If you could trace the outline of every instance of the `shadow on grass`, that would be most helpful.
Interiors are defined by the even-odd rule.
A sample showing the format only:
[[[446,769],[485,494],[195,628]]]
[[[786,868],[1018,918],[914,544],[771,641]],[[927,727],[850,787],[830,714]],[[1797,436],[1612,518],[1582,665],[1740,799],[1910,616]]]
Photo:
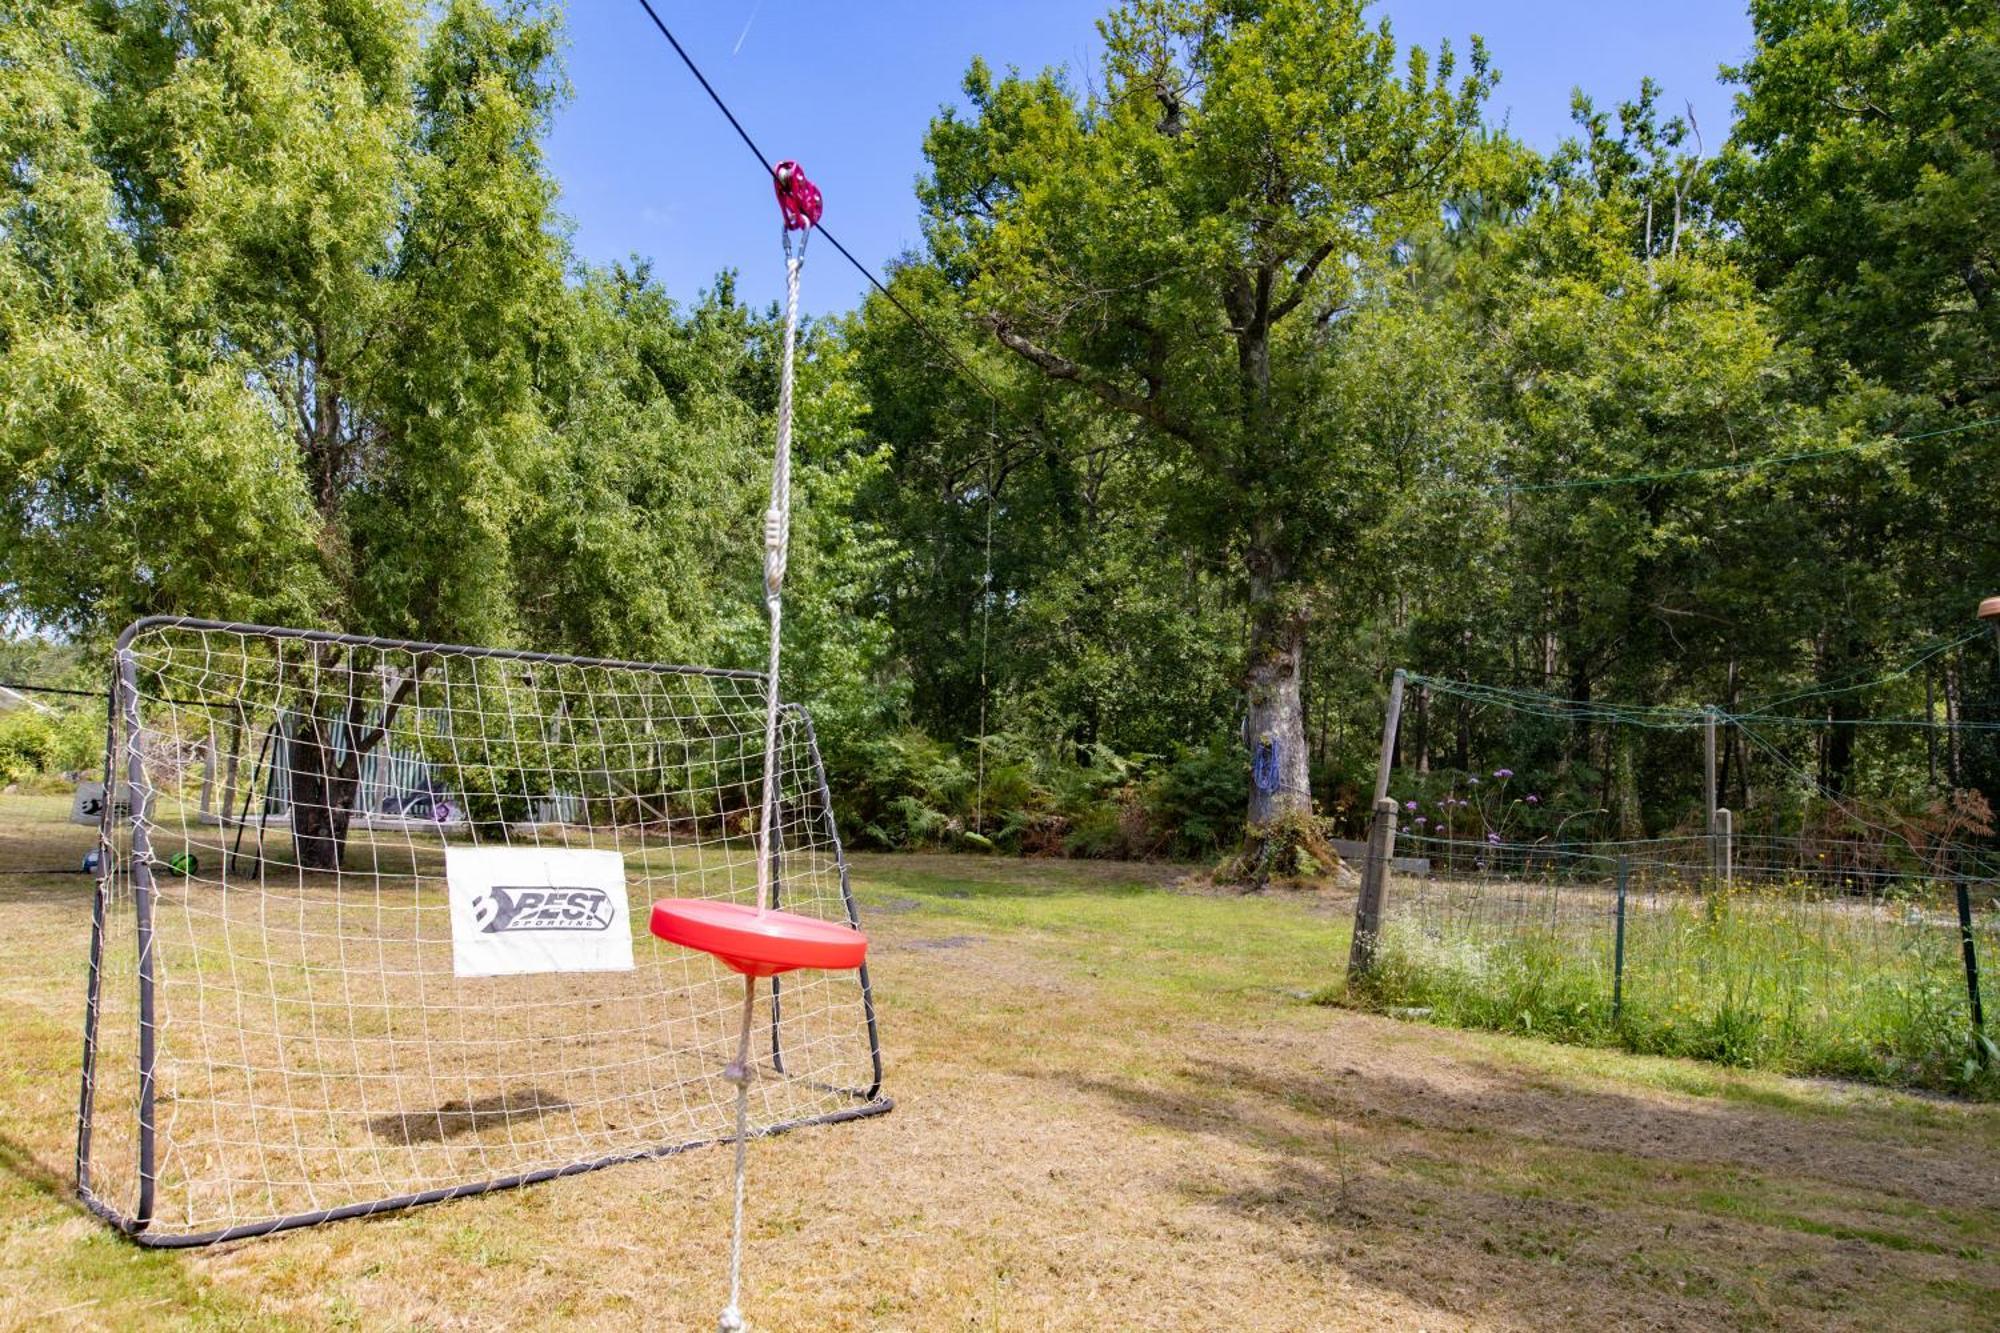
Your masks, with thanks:
[[[1273,1229],[1272,1244],[1314,1263],[1335,1263],[1368,1284],[1456,1314],[1506,1309],[1532,1325],[1563,1321],[1727,1326],[1774,1299],[1792,1324],[1809,1308],[1909,1310],[1948,1323],[2000,1298],[2000,1271],[1987,1256],[2000,1234],[2000,1189],[1983,1144],[1968,1133],[1921,1143],[1899,1142],[1887,1117],[1865,1117],[1854,1126],[1745,1104],[1608,1092],[1473,1061],[1445,1067],[1439,1080],[1337,1064],[1332,1068],[1225,1058],[1185,1058],[1171,1083],[1060,1075],[1149,1128],[1234,1141],[1265,1159],[1256,1173],[1223,1176],[1192,1152],[1174,1185],[1188,1198]],[[1971,1285],[1957,1299],[1929,1284],[1938,1256],[1951,1256]]]
[[[11,1134],[0,1132],[0,1173],[13,1178],[33,1192],[61,1205],[72,1212],[82,1214],[88,1212],[77,1197],[67,1170],[52,1165],[31,1147]]]
[[[431,1111],[384,1115],[368,1121],[371,1130],[377,1137],[402,1146],[432,1144],[497,1127],[506,1127],[574,1109],[571,1103],[554,1094],[535,1087],[512,1089],[473,1101],[452,1100]]]
[[[1182,1062],[1182,1077],[1217,1090],[1207,1094],[1107,1083],[1097,1086],[1134,1114],[1186,1115],[1191,1105],[1214,1108],[1221,1098],[1234,1103],[1224,1119],[1234,1137],[1263,1149],[1298,1141],[1298,1129],[1279,1115],[1286,1110],[1364,1131],[1401,1128],[1495,1142],[1510,1140],[1569,1151],[1618,1155],[1641,1163],[1702,1164],[1780,1175],[1843,1189],[1902,1196],[1936,1206],[1990,1211],[1994,1229],[2000,1232],[2000,1177],[1991,1172],[1988,1145],[1977,1135],[1958,1132],[1941,1142],[1888,1115],[1859,1115],[1831,1122],[1753,1103],[1663,1094],[1623,1094],[1584,1087],[1563,1078],[1512,1069],[1484,1060],[1460,1062],[1449,1079],[1435,1080],[1352,1066],[1332,1074],[1316,1068],[1195,1059]],[[1968,1116],[2000,1118],[2000,1114],[1968,1105]]]

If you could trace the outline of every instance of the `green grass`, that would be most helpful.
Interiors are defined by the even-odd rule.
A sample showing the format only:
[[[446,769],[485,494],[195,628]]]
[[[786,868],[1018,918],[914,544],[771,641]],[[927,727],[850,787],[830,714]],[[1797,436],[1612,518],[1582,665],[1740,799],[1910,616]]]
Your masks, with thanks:
[[[1867,901],[1825,896],[1799,886],[1636,896],[1626,915],[1623,978],[1617,978],[1614,899],[1602,892],[1513,884],[1500,889],[1432,887],[1385,924],[1378,972],[1357,1002],[1424,1016],[1434,1022],[1802,1075],[1816,1075],[2000,1098],[2000,1071],[1981,1059],[1983,1045],[1972,1029],[1956,921],[1933,895]],[[1337,986],[1322,998],[1349,999]]]
[[[936,922],[939,935],[994,933],[1031,936],[1044,954],[1072,972],[1120,994],[1189,1013],[1216,1014],[1218,1009],[1267,1000],[1275,993],[1306,999],[1311,981],[1345,962],[1351,925],[1344,913],[1302,911],[1299,902],[1275,896],[1196,895],[1162,891],[1175,872],[1154,866],[891,855],[857,857],[856,885],[862,913],[918,911]]]

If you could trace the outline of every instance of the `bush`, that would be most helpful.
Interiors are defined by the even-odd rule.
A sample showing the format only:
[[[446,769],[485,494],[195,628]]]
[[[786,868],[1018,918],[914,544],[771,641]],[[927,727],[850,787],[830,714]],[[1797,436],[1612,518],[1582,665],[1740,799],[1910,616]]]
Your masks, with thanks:
[[[1051,743],[1012,733],[991,734],[984,741],[984,779],[982,787],[978,742],[956,747],[907,728],[861,741],[844,749],[834,780],[836,814],[846,835],[857,844],[894,849],[977,849],[1035,856],[1191,859],[1214,855],[1240,837],[1249,781],[1243,755],[1226,738],[1178,748],[1171,757],[1120,754],[1104,746]]]
[[[1146,784],[1143,797],[1148,823],[1165,838],[1169,854],[1184,858],[1206,858],[1241,840],[1249,789],[1247,765],[1240,747],[1229,739],[1217,737],[1202,746],[1181,746],[1172,761],[1155,772]]]
[[[22,707],[0,715],[0,784],[9,784],[71,772],[95,771],[102,761],[104,717],[83,709],[48,712]]]

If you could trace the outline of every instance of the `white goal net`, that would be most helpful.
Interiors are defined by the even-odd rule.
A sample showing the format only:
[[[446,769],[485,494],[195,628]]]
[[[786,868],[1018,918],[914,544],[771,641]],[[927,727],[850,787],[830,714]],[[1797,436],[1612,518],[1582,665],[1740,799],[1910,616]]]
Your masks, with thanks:
[[[656,897],[754,901],[764,757],[763,676],[749,673],[582,659],[181,620],[139,622],[120,641],[106,780],[131,784],[131,819],[106,818],[95,905],[77,1160],[79,1190],[92,1209],[148,1244],[197,1244],[506,1187],[729,1138],[736,1090],[719,1076],[735,1049],[743,981],[706,956],[653,939],[645,921]],[[886,1111],[867,973],[797,972],[760,984],[752,1132],[764,1133]],[[772,858],[775,907],[857,925],[810,721],[794,707],[782,716]]]

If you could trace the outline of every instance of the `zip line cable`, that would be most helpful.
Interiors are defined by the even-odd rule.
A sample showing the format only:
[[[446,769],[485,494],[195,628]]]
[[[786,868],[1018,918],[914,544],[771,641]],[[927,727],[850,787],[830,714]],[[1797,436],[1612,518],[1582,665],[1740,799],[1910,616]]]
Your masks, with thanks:
[[[1005,405],[1000,396],[970,365],[959,352],[912,310],[861,261],[821,222],[814,228],[864,279],[946,355],[973,386],[995,403]],[[638,0],[639,4],[710,99],[764,170],[775,178],[776,168],[655,9],[649,0]]]
[[[1471,491],[1489,495],[1605,488],[1698,476],[1744,472],[1893,447],[1985,429],[2000,423],[1998,416],[1909,435],[1891,436],[1822,449],[1673,470],[1518,485],[1452,487],[1431,494]],[[966,380],[997,407],[1010,406],[949,341],[912,310],[822,223],[815,228],[856,272],[946,356]],[[1673,728],[1702,725],[1708,716],[1703,710],[1602,705],[1537,696],[1546,715],[1568,718],[1586,717]],[[778,170],[649,0],[639,0],[640,6],[760,166],[775,179]],[[1853,725],[1886,726],[1938,726],[1930,721],[1876,719],[1854,721]],[[1761,723],[1822,725],[1825,720],[1749,714]],[[1419,676],[1428,685],[1470,697],[1464,684]],[[2000,724],[1959,722],[1961,729],[2000,729]],[[1797,702],[1823,694],[1799,694],[1768,702]],[[987,496],[990,525],[992,496]]]
[[[995,414],[1003,407],[1012,415],[1012,408],[959,351],[908,306],[865,265],[820,220],[813,228],[881,295],[948,358],[957,371],[989,401]],[[986,752],[987,664],[991,611],[994,441],[989,432],[984,472],[986,523],[980,659],[980,718],[979,777],[976,828],[983,833],[983,807]],[[777,178],[777,169],[657,11],[649,0],[639,0],[640,6],[764,171]]]

